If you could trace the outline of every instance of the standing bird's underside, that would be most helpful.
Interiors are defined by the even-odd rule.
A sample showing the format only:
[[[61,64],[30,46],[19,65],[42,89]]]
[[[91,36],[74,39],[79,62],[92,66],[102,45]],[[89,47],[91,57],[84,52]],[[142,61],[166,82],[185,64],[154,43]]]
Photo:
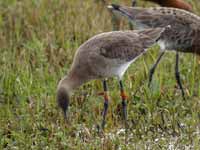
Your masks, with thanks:
[[[174,8],[160,7],[151,8],[131,7],[121,6],[113,4],[107,7],[114,13],[119,14],[126,17],[134,24],[136,28],[142,29],[149,28],[164,27],[168,25],[170,25],[172,30],[166,31],[162,34],[161,38],[164,41],[160,41],[160,47],[162,51],[157,60],[150,71],[149,84],[150,85],[152,77],[156,67],[161,59],[165,51],[163,50],[175,50],[177,54],[176,55],[176,63],[175,67],[176,73],[175,72],[177,82],[182,92],[182,96],[184,97],[184,93],[182,85],[180,79],[180,77],[178,69],[178,62],[179,56],[178,52],[190,53],[194,53],[200,55],[200,17],[190,12],[183,10]]]
[[[57,98],[58,104],[62,109],[66,118],[67,110],[69,103],[70,96],[74,90],[83,84],[91,80],[96,79],[103,79],[104,95],[104,106],[102,128],[103,128],[105,124],[105,119],[107,111],[108,105],[107,85],[105,79],[110,77],[117,76],[120,85],[120,89],[122,101],[123,115],[125,123],[127,119],[126,106],[126,98],[122,82],[122,78],[129,65],[137,59],[141,55],[146,52],[147,49],[160,40],[160,35],[164,32],[165,28],[156,28],[152,29],[141,30],[129,31],[119,31],[103,33],[95,36],[91,38],[80,46],[76,52],[73,63],[67,76],[63,77],[63,79],[59,82],[57,90]]]

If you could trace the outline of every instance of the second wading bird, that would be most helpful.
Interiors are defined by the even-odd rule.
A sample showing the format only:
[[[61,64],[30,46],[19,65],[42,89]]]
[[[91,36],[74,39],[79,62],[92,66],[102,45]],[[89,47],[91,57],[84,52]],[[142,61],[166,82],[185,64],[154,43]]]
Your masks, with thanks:
[[[181,83],[179,71],[179,52],[190,53],[195,53],[199,55],[200,55],[200,17],[190,12],[183,10],[174,8],[160,7],[149,8],[135,7],[131,7],[121,6],[114,4],[111,5],[107,7],[113,12],[127,17],[137,28],[141,29],[161,27],[166,27],[164,26],[170,25],[172,29],[168,32],[164,32],[162,35],[161,39],[164,39],[164,41],[160,41],[161,48],[162,50],[156,62],[150,70],[149,81],[149,86],[151,82],[153,74],[155,70],[155,69],[165,52],[165,50],[174,50],[176,51],[176,55],[175,74],[177,82],[181,90],[183,98],[185,99],[185,96],[183,88]]]
[[[108,107],[108,97],[106,80],[104,79],[111,77],[116,76],[119,81],[122,103],[123,113],[123,117],[126,125],[127,116],[126,103],[126,96],[122,82],[122,78],[125,72],[128,68],[130,64],[136,60],[139,56],[146,52],[147,49],[157,42],[161,40],[160,37],[165,30],[171,30],[167,27],[165,28],[158,28],[142,30],[126,31],[118,31],[110,32],[99,34],[91,38],[80,46],[76,52],[73,63],[67,76],[63,77],[63,78],[59,83],[57,89],[57,97],[58,105],[62,108],[65,118],[67,117],[66,113],[69,105],[70,96],[74,90],[83,84],[91,80],[98,79],[103,79],[104,97],[104,106],[103,115],[102,128],[104,128],[106,115]]]

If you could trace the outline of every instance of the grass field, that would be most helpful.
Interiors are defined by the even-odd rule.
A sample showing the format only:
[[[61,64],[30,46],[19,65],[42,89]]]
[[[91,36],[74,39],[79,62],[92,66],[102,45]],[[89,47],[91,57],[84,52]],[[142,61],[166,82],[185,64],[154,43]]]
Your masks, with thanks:
[[[123,124],[120,113],[120,104],[121,104],[118,84],[116,79],[109,79],[110,99],[111,97],[105,134],[101,136],[97,134],[96,125],[101,123],[101,113],[103,106],[103,98],[98,96],[97,93],[102,91],[101,81],[93,81],[79,88],[74,94],[70,103],[69,118],[70,122],[66,124],[63,119],[62,113],[58,107],[55,98],[55,93],[58,81],[67,73],[73,59],[74,53],[79,46],[90,37],[96,34],[112,30],[111,15],[106,8],[104,3],[100,0],[0,0],[0,149],[89,149],[114,149],[118,150],[127,149],[200,149],[200,58],[190,54],[181,54],[180,59],[180,67],[181,77],[187,97],[185,101],[181,98],[181,93],[175,81],[174,73],[175,53],[167,53],[157,69],[153,80],[151,90],[147,86],[149,69],[155,61],[159,51],[159,47],[155,46],[147,53],[131,65],[124,78],[125,87],[128,95],[129,132],[126,136],[123,129]],[[196,13],[200,15],[200,7],[199,0],[186,0],[192,3]],[[131,5],[129,0],[116,0],[112,2],[127,5]],[[121,29],[128,29],[128,22],[124,19],[121,24]],[[152,6],[152,4],[139,1],[139,6]]]

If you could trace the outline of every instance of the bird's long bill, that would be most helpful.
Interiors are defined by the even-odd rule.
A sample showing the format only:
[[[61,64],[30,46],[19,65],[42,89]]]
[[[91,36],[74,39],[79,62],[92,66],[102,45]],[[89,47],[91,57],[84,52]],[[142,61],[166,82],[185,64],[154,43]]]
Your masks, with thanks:
[[[115,14],[119,14],[129,18],[131,20],[135,19],[134,18],[134,15],[131,14],[134,14],[134,10],[130,8],[132,7],[127,7],[114,4],[110,4],[112,5],[108,5],[108,9],[110,10]],[[135,13],[137,13],[136,11]]]

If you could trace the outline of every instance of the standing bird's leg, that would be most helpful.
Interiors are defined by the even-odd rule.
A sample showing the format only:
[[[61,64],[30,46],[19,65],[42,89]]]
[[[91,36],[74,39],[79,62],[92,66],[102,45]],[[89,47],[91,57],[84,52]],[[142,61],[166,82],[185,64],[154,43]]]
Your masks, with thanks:
[[[101,126],[103,130],[106,123],[106,116],[108,108],[108,90],[106,80],[103,81],[104,96],[104,109],[102,113],[103,118]]]
[[[155,65],[154,63],[151,69],[150,68],[149,77],[149,81],[148,86],[149,88],[152,80],[152,78],[154,73],[157,66],[165,52],[166,51],[162,51],[159,56],[158,59],[157,58]]]
[[[176,80],[180,89],[181,89],[182,96],[185,101],[185,95],[182,84],[180,79],[179,66],[179,54],[177,50],[176,52],[176,59],[175,70],[175,74]]]
[[[120,89],[122,101],[122,110],[123,118],[125,122],[125,127],[127,130],[127,97],[125,93],[122,81],[120,79],[119,83],[120,85]]]

